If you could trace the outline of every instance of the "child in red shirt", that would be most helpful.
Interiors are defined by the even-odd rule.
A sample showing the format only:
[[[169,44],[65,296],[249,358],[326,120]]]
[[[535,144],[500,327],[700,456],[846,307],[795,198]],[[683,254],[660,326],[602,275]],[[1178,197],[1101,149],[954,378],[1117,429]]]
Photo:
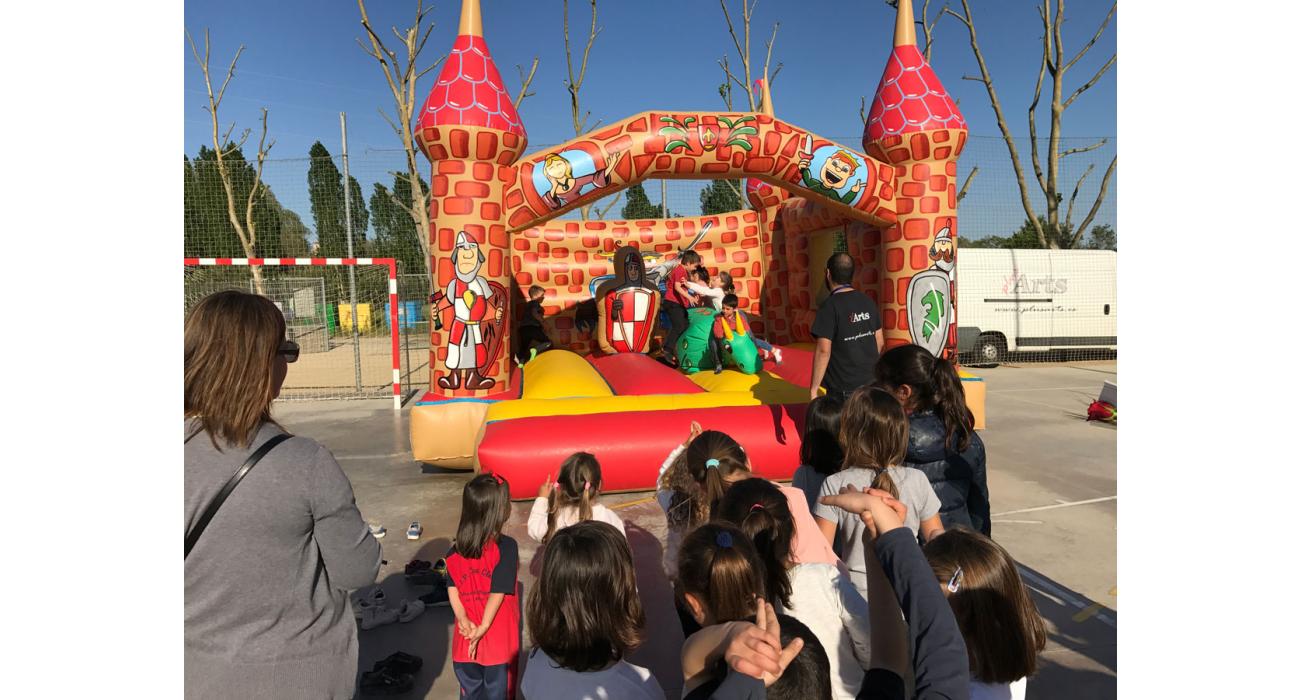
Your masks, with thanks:
[[[519,626],[520,612],[517,584],[518,562],[518,544],[500,531],[510,516],[509,486],[505,479],[494,474],[481,474],[467,483],[463,491],[462,510],[455,543],[446,556],[449,598],[457,624],[453,634],[452,653],[453,669],[460,685],[462,699],[501,700],[515,697],[517,658],[520,646]]]
[[[686,285],[690,273],[700,266],[701,259],[698,253],[693,250],[687,250],[681,254],[680,264],[671,271],[666,281],[666,290],[664,296],[664,309],[667,313],[670,324],[664,339],[664,355],[672,365],[677,366],[676,349],[677,340],[688,324],[685,308],[693,305],[690,299],[690,293]]]

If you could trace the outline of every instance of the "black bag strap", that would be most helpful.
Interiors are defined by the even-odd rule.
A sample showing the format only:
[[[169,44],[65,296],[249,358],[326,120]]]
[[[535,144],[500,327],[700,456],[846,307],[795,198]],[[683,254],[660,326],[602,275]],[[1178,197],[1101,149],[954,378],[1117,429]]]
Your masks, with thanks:
[[[186,559],[196,543],[218,510],[231,493],[252,468],[268,453],[275,447],[294,436],[287,434],[279,434],[270,439],[248,457],[237,472],[231,477],[200,517],[191,531],[186,535],[185,544]]]

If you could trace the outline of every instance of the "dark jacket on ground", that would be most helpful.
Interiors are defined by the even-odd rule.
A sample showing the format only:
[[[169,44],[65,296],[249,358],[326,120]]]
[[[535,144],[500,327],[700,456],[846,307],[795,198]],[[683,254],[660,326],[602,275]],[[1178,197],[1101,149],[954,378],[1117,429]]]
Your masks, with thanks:
[[[941,503],[940,517],[945,529],[960,525],[989,536],[991,532],[989,496],[985,460],[985,449],[980,436],[972,431],[968,448],[958,453],[955,448],[956,437],[951,449],[945,446],[946,430],[941,418],[932,411],[914,413],[909,416],[909,442],[904,466],[913,467],[925,473]]]
[[[901,527],[883,534],[874,545],[884,572],[893,588],[908,624],[909,650],[916,682],[914,698],[918,700],[967,700],[970,696],[968,653],[955,618],[915,538],[907,528]],[[729,670],[724,682],[705,691],[709,700],[762,700],[767,697],[762,682]],[[874,668],[869,670],[858,696],[859,700],[904,700],[904,682],[898,675],[885,669]]]

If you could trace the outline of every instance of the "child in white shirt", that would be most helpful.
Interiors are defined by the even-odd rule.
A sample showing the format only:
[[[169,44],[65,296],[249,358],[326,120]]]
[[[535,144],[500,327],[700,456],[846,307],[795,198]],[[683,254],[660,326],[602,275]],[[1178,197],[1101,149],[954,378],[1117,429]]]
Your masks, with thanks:
[[[548,474],[535,499],[528,521],[528,535],[536,541],[545,543],[559,530],[584,520],[595,520],[605,522],[613,526],[621,533],[625,533],[623,522],[619,516],[599,502],[601,482],[600,464],[592,454],[579,452],[572,455],[562,464],[558,478],[553,483]]]

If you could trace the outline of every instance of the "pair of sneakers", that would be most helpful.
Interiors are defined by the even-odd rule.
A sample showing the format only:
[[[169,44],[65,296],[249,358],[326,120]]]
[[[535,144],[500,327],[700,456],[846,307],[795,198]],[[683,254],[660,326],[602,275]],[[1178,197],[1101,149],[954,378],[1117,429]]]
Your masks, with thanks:
[[[450,605],[448,587],[446,581],[446,560],[440,559],[435,563],[418,560],[407,563],[405,575],[411,585],[431,586],[434,590],[418,598],[428,607],[445,607]]]
[[[414,675],[422,668],[422,661],[420,657],[399,651],[376,663],[370,672],[362,672],[360,685],[361,695],[392,695],[408,692],[413,686]]]
[[[354,614],[362,630],[368,630],[395,622],[407,623],[419,617],[425,610],[425,603],[420,600],[402,600],[396,608],[387,607],[387,597],[378,585],[353,598]]]

